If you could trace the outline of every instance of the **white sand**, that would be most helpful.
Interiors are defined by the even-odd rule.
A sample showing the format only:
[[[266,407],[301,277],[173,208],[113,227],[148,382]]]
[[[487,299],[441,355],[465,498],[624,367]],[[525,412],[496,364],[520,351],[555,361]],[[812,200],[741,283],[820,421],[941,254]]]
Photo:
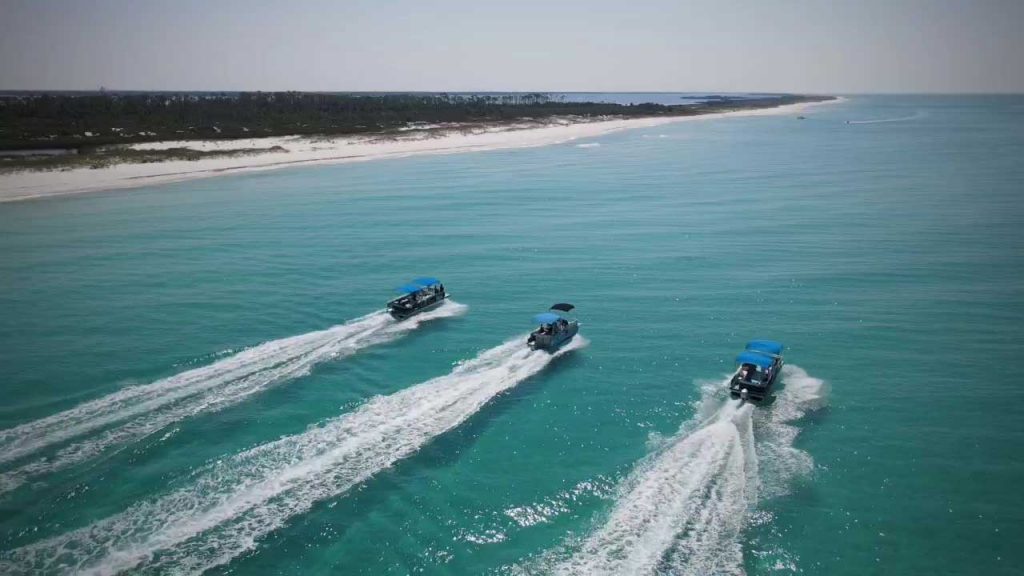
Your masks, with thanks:
[[[143,164],[120,164],[97,169],[81,168],[58,171],[28,171],[0,174],[0,202],[113,189],[138,187],[220,175],[303,165],[337,163],[401,157],[419,154],[441,154],[540,146],[563,143],[583,138],[590,138],[625,129],[652,127],[674,122],[704,120],[729,116],[753,116],[791,114],[822,102],[783,106],[774,108],[692,116],[574,122],[569,119],[556,119],[544,126],[533,123],[467,130],[454,127],[440,132],[409,131],[396,138],[366,137],[279,137],[232,140],[158,142],[132,145],[137,149],[189,148],[202,151],[280,147],[286,150],[190,161],[171,161]]]

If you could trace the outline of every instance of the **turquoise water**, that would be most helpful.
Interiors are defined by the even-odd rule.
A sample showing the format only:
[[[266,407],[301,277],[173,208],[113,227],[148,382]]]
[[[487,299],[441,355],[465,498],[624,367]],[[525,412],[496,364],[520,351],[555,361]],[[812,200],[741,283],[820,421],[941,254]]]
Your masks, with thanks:
[[[811,108],[802,122],[789,115],[686,122],[549,147],[295,169],[0,206],[0,560],[5,573],[113,572],[246,574],[789,573],[824,574],[1017,574],[1023,561],[1018,543],[1024,536],[1024,390],[1015,379],[1024,342],[1024,208],[1024,100],[1020,97],[876,97]],[[727,400],[722,392],[734,355],[751,336],[785,341],[788,365],[774,404],[752,409]],[[397,325],[377,313],[393,286],[424,273],[442,277],[457,302],[417,323]],[[577,304],[582,339],[555,358],[522,350],[530,317],[558,300]]]

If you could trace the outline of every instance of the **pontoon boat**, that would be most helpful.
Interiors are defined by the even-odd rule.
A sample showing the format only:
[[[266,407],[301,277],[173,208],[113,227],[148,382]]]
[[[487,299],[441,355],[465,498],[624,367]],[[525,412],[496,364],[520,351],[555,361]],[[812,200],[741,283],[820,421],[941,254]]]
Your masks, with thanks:
[[[767,340],[755,340],[747,343],[745,351],[736,357],[738,368],[730,383],[730,393],[732,397],[759,401],[763,400],[768,396],[771,387],[778,378],[784,363],[782,355],[784,347],[781,343]]]
[[[575,309],[573,305],[566,303],[559,303],[552,306],[549,311],[535,316],[533,320],[539,327],[530,334],[527,343],[531,349],[540,349],[553,352],[569,341],[578,333],[579,325],[577,320],[564,317],[562,313],[566,314]]]
[[[402,295],[387,303],[387,310],[395,319],[402,320],[421,312],[431,309],[441,304],[448,296],[444,286],[437,278],[423,277],[414,280],[396,289]]]

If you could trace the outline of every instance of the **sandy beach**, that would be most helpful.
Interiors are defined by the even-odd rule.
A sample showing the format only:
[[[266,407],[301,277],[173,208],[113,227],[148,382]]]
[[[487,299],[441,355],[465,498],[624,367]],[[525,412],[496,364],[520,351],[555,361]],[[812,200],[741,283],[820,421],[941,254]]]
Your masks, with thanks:
[[[178,160],[150,163],[128,163],[99,168],[79,168],[54,171],[28,171],[0,174],[0,202],[21,200],[169,183],[198,178],[299,166],[376,160],[424,154],[444,154],[541,146],[570,142],[628,129],[648,128],[676,122],[708,120],[728,116],[759,116],[797,113],[809,107],[840,101],[795,104],[771,108],[690,116],[584,121],[557,119],[541,125],[534,123],[444,130],[414,131],[406,135],[343,137],[317,137],[301,136],[222,140],[169,141],[131,145],[137,149],[187,148],[208,151],[244,148],[277,149],[271,151],[190,161]]]

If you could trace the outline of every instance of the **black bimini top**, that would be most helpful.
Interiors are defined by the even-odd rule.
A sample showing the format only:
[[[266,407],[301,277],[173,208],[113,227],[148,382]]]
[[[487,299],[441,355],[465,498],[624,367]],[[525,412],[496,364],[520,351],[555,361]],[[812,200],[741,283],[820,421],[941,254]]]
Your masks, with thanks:
[[[574,305],[567,303],[557,303],[550,307],[551,310],[556,310],[568,313],[574,309]]]

